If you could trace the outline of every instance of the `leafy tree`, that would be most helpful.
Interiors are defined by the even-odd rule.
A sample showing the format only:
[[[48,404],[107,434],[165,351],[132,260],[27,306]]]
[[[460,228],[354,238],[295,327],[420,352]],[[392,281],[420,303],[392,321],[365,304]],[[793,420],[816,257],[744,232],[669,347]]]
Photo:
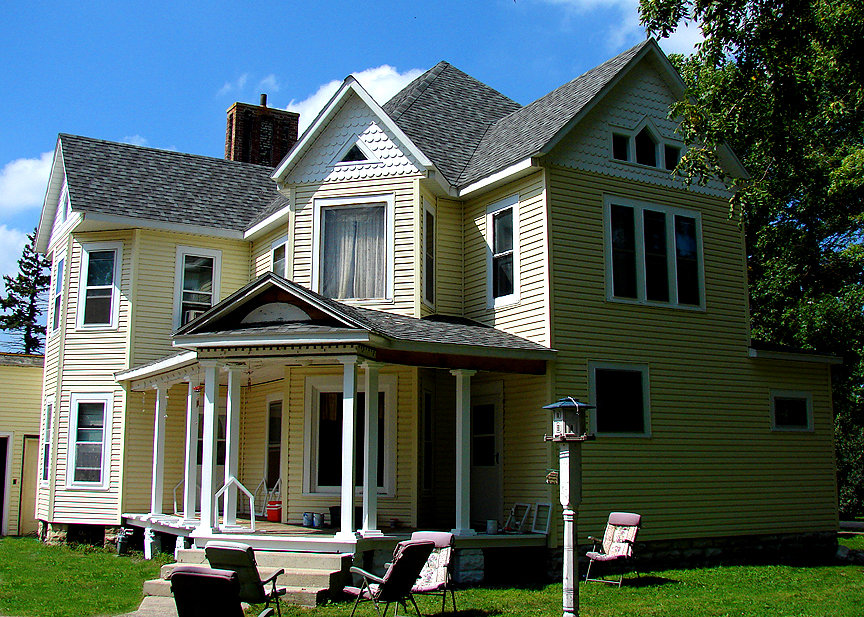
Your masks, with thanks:
[[[45,325],[40,324],[40,316],[44,313],[45,296],[50,280],[50,261],[44,256],[39,255],[35,250],[35,242],[36,230],[27,236],[28,241],[18,262],[19,272],[15,277],[4,275],[6,295],[0,298],[0,307],[5,314],[0,315],[0,330],[12,331],[21,335],[21,341],[14,347],[28,354],[41,352],[46,329]]]
[[[641,21],[651,33],[664,37],[686,22],[700,24],[705,38],[690,57],[671,57],[688,86],[687,96],[669,111],[680,123],[680,134],[690,147],[675,171],[692,183],[723,175],[714,148],[724,141],[730,144],[753,177],[747,181],[731,181],[736,191],[731,210],[746,223],[752,326],[754,337],[843,355],[845,363],[832,371],[841,512],[847,514],[864,513],[864,244],[864,59],[860,45],[864,37],[864,3],[857,0],[640,0]]]

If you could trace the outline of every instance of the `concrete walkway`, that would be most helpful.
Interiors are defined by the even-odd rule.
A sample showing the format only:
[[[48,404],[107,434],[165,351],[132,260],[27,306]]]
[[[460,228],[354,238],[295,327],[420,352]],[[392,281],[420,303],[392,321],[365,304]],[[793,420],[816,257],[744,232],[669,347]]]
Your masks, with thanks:
[[[118,617],[177,617],[177,612],[173,597],[146,596],[137,610],[133,612],[117,616]]]

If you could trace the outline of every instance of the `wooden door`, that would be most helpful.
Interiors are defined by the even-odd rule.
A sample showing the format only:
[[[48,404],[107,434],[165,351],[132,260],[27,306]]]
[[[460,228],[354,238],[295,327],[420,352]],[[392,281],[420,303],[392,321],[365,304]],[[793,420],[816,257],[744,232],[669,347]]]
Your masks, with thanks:
[[[25,436],[24,441],[19,514],[18,529],[18,535],[37,534],[36,507],[36,496],[38,481],[39,438],[35,436]]]

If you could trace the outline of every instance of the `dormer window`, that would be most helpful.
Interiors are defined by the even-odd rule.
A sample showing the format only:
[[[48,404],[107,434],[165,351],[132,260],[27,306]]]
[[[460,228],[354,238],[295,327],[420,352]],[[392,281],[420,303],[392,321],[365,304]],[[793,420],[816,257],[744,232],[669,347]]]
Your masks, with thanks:
[[[657,142],[647,127],[645,127],[637,134],[634,140],[635,148],[636,162],[645,165],[655,167],[657,166]]]
[[[681,148],[667,144],[664,147],[664,160],[665,168],[671,171],[675,169],[681,157]]]

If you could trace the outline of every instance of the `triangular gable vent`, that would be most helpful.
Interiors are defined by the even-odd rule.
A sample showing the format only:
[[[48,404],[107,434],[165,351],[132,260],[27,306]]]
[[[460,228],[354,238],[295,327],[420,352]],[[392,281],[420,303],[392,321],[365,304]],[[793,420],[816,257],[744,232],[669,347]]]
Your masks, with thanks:
[[[344,163],[349,162],[361,162],[368,161],[368,158],[355,143],[342,158],[340,162]]]
[[[357,134],[354,134],[343,146],[333,160],[333,164],[359,164],[376,163],[380,162],[367,145],[361,140]]]

